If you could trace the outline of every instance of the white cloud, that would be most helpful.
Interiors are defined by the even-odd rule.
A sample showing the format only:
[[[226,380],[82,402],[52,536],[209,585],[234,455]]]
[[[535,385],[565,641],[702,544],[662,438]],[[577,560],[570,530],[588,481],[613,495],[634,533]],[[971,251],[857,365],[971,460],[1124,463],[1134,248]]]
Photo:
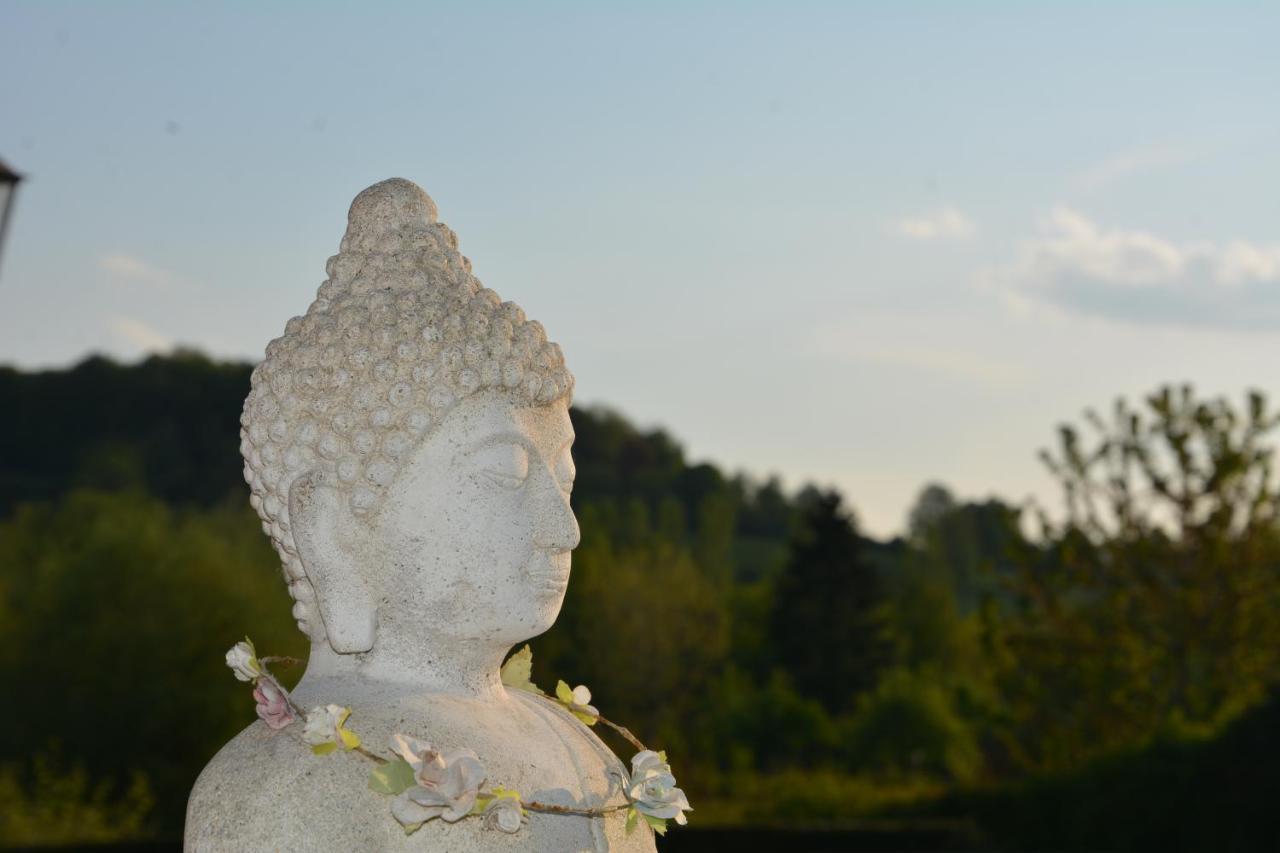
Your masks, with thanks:
[[[1233,241],[1223,248],[1220,255],[1218,272],[1221,280],[1225,283],[1276,281],[1280,280],[1280,246],[1260,247],[1241,241]]]
[[[111,253],[98,259],[98,268],[119,279],[160,288],[168,287],[177,281],[175,276],[138,258],[121,253]]]
[[[1238,239],[1219,245],[1207,241],[1177,242],[1142,230],[1107,229],[1070,208],[1059,207],[1042,224],[1041,235],[1028,243],[1016,264],[996,275],[996,279],[1016,302],[1032,301],[1050,304],[1073,312],[1139,323],[1226,328],[1280,329],[1280,245],[1257,245]]]
[[[1181,165],[1195,159],[1197,153],[1187,146],[1163,144],[1140,147],[1116,153],[1078,174],[1074,182],[1082,190],[1097,190],[1124,178],[1137,174]]]
[[[976,224],[955,207],[947,206],[930,213],[901,220],[896,224],[896,229],[899,234],[908,238],[925,240],[946,239],[967,239],[976,233]]]
[[[132,348],[146,352],[164,352],[173,348],[173,340],[139,320],[122,316],[116,316],[108,319],[108,326],[113,335]]]
[[[944,376],[957,380],[994,388],[1006,388],[1019,385],[1028,378],[1028,369],[1022,364],[999,351],[1000,341],[976,339],[966,324],[949,315],[875,311],[826,322],[815,329],[810,339],[812,350],[817,354],[857,363],[882,365]]]

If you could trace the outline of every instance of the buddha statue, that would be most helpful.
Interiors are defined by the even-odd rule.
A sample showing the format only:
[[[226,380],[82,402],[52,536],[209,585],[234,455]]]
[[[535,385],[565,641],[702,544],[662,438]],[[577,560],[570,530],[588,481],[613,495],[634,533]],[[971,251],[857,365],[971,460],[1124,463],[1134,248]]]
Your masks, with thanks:
[[[624,802],[622,764],[575,715],[542,697],[503,686],[498,671],[509,649],[551,628],[562,604],[579,531],[569,500],[574,478],[569,403],[574,384],[559,347],[518,306],[479,284],[428,194],[409,181],[392,178],[362,191],[351,205],[347,232],[307,315],[291,319],[255,371],[242,416],[242,449],[251,502],[282,561],[297,623],[313,643],[305,673],[291,695],[301,709],[331,703],[351,708],[350,723],[374,752],[398,732],[429,741],[441,750],[470,749],[491,781],[543,803],[589,810]],[[259,720],[231,740],[204,769],[189,799],[185,836],[187,851],[549,850],[654,850],[653,832],[644,822],[628,834],[622,810],[599,817],[531,812],[519,834],[490,831],[481,820],[431,821],[410,836],[390,814],[388,797],[368,789],[369,763],[350,753],[315,756],[294,727],[277,731]]]

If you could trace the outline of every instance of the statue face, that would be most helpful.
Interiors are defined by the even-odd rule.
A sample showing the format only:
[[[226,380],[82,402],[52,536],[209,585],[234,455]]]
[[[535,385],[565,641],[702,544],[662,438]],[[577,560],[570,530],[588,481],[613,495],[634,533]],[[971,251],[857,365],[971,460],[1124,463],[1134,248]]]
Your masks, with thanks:
[[[410,632],[467,639],[516,643],[546,631],[557,617],[569,579],[570,553],[581,537],[569,501],[575,472],[570,450],[574,435],[565,400],[534,407],[519,407],[502,391],[487,390],[464,398],[424,440],[388,489],[382,508],[374,520],[374,535],[382,554],[382,587],[378,610],[379,643]]]

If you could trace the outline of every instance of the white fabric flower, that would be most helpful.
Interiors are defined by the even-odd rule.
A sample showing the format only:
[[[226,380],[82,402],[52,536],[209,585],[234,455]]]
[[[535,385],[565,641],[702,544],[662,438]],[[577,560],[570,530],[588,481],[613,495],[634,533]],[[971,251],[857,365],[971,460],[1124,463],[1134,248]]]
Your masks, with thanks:
[[[246,682],[252,682],[259,678],[263,673],[252,642],[246,637],[246,640],[235,644],[226,654],[226,663],[233,671],[237,679]]]
[[[311,746],[314,753],[322,755],[334,751],[340,745],[349,750],[360,745],[360,739],[355,733],[343,727],[352,710],[348,708],[334,704],[312,708],[307,714],[302,738]]]
[[[565,681],[561,680],[557,682],[556,693],[557,699],[563,704],[577,717],[588,726],[592,726],[598,721],[599,713],[597,709],[591,705],[591,693],[585,685],[579,685],[571,689]]]
[[[390,748],[408,763],[413,771],[416,784],[399,795],[392,805],[393,816],[406,828],[415,827],[438,816],[448,822],[456,822],[471,812],[486,774],[475,753],[467,749],[459,749],[444,753],[437,751],[430,743],[397,733],[391,738]]]
[[[518,832],[527,819],[518,794],[504,792],[494,796],[485,807],[483,814],[483,818],[486,828],[499,830],[509,834],[514,834]]]
[[[632,772],[627,794],[634,807],[644,815],[662,820],[673,819],[682,826],[688,822],[683,812],[692,810],[682,790],[675,786],[676,782],[664,753],[645,750],[635,755],[632,760]]]

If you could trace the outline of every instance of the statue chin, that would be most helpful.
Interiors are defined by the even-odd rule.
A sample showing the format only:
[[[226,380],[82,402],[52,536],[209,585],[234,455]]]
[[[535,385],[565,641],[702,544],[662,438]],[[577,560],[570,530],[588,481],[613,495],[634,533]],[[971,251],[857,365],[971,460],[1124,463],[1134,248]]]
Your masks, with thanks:
[[[242,443],[253,504],[282,558],[300,626],[312,637],[313,652],[293,698],[303,708],[334,703],[352,708],[351,721],[368,748],[381,753],[393,733],[411,735],[444,750],[474,750],[492,781],[545,803],[590,809],[620,802],[619,759],[565,709],[502,685],[498,670],[511,647],[551,628],[563,602],[580,533],[570,503],[574,475],[569,397],[573,385],[558,348],[518,308],[479,286],[425,192],[398,178],[370,187],[354,201],[341,251],[307,316],[291,321],[257,370],[243,419]],[[389,812],[388,799],[367,789],[368,764],[349,754],[314,755],[292,727],[275,731],[256,721],[223,747],[201,774],[188,803],[186,850],[655,850],[649,827],[627,835],[624,811],[598,818],[534,814],[518,836],[486,830],[481,820],[432,821],[408,837]]]

